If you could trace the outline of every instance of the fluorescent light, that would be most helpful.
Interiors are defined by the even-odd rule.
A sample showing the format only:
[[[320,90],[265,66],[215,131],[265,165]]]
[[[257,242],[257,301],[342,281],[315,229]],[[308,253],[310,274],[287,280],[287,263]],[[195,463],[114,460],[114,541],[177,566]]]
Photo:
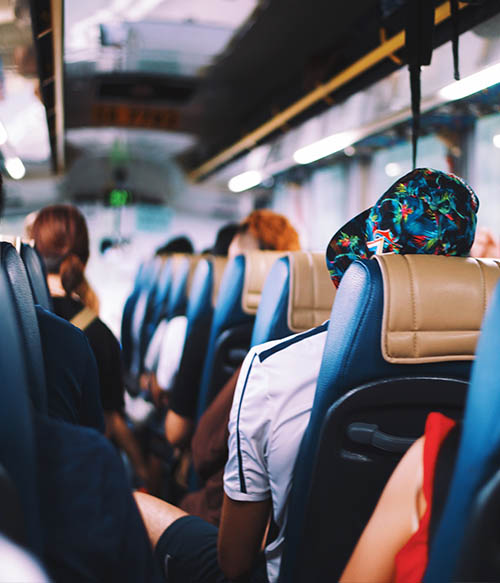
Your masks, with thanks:
[[[396,177],[400,175],[401,173],[401,168],[399,164],[397,163],[391,162],[393,163],[388,163],[385,167],[385,172],[387,176],[392,177]]]
[[[9,157],[11,158],[6,158],[4,163],[7,171],[12,178],[16,180],[22,179],[25,176],[26,170],[24,165],[19,157]]]
[[[500,82],[500,63],[499,63],[451,84],[445,87],[439,91],[439,96],[448,101],[460,99],[480,91]]]
[[[229,189],[233,192],[241,192],[249,189],[254,187],[261,183],[263,177],[261,172],[255,170],[251,170],[238,175],[229,180],[228,185]]]
[[[5,144],[7,141],[8,137],[7,132],[3,124],[0,121],[0,146]]]
[[[134,2],[131,8],[126,11],[124,17],[129,21],[139,21],[149,14],[162,3],[163,0],[141,0],[143,1]]]
[[[496,148],[500,148],[500,134],[498,134],[493,137],[493,143]]]
[[[355,140],[355,133],[348,131],[336,134],[315,142],[296,151],[293,156],[295,162],[302,164],[306,164],[310,163],[344,149],[351,145]]]

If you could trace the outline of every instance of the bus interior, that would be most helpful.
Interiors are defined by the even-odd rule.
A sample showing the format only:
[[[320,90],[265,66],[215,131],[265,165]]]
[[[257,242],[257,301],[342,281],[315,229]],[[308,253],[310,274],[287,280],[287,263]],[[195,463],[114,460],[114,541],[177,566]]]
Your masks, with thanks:
[[[496,0],[368,0],[350,3],[308,0],[0,0],[0,176],[4,180],[0,228],[1,361],[0,418],[0,581],[341,582],[500,581],[500,423],[500,381],[496,368],[500,319],[500,155],[500,2]],[[442,460],[453,441],[448,467]]]

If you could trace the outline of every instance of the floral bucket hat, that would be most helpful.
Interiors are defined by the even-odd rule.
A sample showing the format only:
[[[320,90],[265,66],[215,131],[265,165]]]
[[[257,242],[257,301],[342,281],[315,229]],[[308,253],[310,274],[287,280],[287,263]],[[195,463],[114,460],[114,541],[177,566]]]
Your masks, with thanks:
[[[370,258],[374,255],[386,253],[413,254],[419,253],[458,256],[467,256],[474,240],[479,200],[469,185],[462,179],[452,174],[421,167],[412,171],[395,182],[379,199],[374,205],[351,220],[332,237],[326,252],[326,262],[333,283],[337,288],[344,273],[354,260]]]

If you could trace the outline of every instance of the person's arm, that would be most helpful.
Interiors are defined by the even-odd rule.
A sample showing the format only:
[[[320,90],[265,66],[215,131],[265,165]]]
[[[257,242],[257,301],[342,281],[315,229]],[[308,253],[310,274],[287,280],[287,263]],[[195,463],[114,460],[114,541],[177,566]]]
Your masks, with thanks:
[[[218,471],[223,469],[228,457],[228,423],[235,390],[241,367],[238,368],[200,418],[191,442],[192,460],[195,469],[200,477],[205,480]]]
[[[266,528],[271,514],[272,502],[266,452],[269,446],[269,433],[270,423],[268,401],[268,374],[253,348],[244,360],[236,386],[229,421],[228,458],[224,474],[224,498],[218,542],[219,563],[225,575],[230,579],[237,579],[249,573],[262,546]]]
[[[137,475],[147,487],[149,485],[149,474],[147,470],[146,464],[138,443],[132,431],[131,431],[121,413],[117,411],[104,411],[106,423],[106,435],[114,439],[119,448],[126,453]]]
[[[165,434],[168,441],[172,446],[182,448],[188,443],[192,433],[194,423],[193,420],[187,417],[180,415],[171,409],[169,409],[165,419]]]
[[[414,443],[400,461],[386,485],[374,511],[359,540],[340,579],[340,583],[389,583],[393,580],[395,568],[395,556],[418,528],[418,524],[425,511],[426,505],[422,490],[423,468],[423,453],[424,437]]]
[[[255,502],[245,502],[233,500],[224,493],[224,498],[218,540],[218,558],[220,567],[227,578],[231,580],[236,580],[249,573],[263,544],[267,526],[269,521],[271,509],[271,499]]]

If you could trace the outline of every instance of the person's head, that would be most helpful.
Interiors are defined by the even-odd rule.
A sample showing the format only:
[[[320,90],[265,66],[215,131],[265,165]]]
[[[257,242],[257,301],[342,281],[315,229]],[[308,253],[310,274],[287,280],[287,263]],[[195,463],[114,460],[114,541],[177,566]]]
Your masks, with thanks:
[[[488,257],[495,258],[500,256],[500,246],[498,238],[493,232],[492,230],[486,227],[482,227],[477,230],[473,245],[470,252],[470,256],[479,258]]]
[[[156,251],[156,255],[162,256],[171,254],[175,253],[186,254],[191,254],[195,251],[192,243],[188,237],[184,236],[179,236],[167,241],[163,246],[159,247]]]
[[[283,251],[287,250],[291,251],[300,250],[300,244],[297,232],[286,217],[267,209],[262,209],[251,212],[240,224],[237,231],[232,241],[228,253],[229,257],[233,257],[246,251],[257,250],[270,250]]]
[[[33,224],[32,231],[35,247],[44,260],[48,273],[59,275],[65,292],[69,295],[75,292],[82,297],[82,289],[87,285],[84,276],[84,270],[89,257],[89,240],[88,231],[85,219],[80,211],[74,206],[67,204],[57,204],[48,206],[40,210]]]
[[[416,169],[399,179],[382,195],[374,205],[350,221],[333,236],[327,248],[326,255],[327,266],[334,284],[337,288],[343,275],[354,260],[384,253],[413,254],[428,254],[458,256],[468,256],[474,239],[479,201],[471,187],[462,179],[452,174],[426,168]]]
[[[228,253],[229,247],[233,239],[238,232],[240,227],[237,223],[228,223],[219,229],[218,234],[217,232],[216,240],[213,246],[209,251],[212,255],[221,256],[226,256]]]
[[[107,250],[113,247],[113,240],[108,237],[101,239],[99,250],[100,248],[100,252],[103,256],[105,254]]]

